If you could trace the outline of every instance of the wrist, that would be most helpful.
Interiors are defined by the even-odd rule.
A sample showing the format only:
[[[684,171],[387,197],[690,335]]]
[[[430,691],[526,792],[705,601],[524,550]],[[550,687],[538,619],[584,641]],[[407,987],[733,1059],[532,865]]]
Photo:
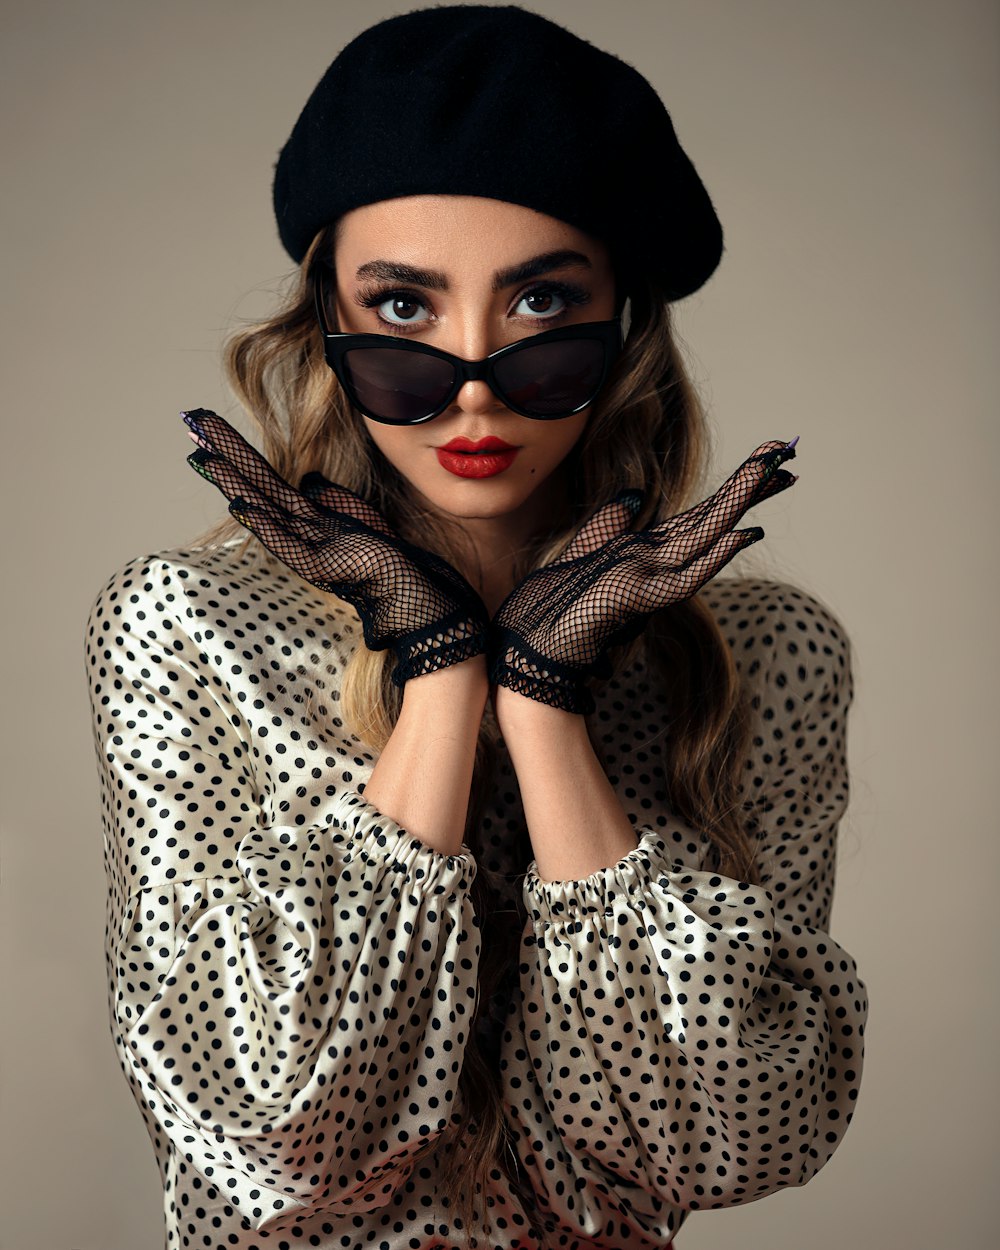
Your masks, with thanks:
[[[586,724],[584,714],[532,698],[528,695],[504,686],[496,686],[494,694],[494,705],[497,722],[502,732],[514,730],[520,738],[525,731],[538,737],[556,738],[582,733],[586,736]]]
[[[594,703],[586,682],[591,674],[601,674],[606,667],[604,663],[593,663],[586,667],[561,662],[543,654],[514,632],[502,630],[496,633],[492,641],[489,667],[491,684],[499,691],[504,690],[525,697],[528,702],[535,702],[574,714],[585,714],[593,711]]]
[[[447,699],[466,704],[481,703],[484,707],[489,691],[489,682],[485,655],[479,654],[431,672],[409,678],[403,687],[403,706],[424,705],[433,700]]]
[[[482,659],[484,664],[489,639],[487,623],[476,614],[459,610],[443,618],[429,629],[424,627],[397,639],[393,645],[397,661],[393,676],[394,683],[402,687],[415,678],[458,666],[468,660]]]

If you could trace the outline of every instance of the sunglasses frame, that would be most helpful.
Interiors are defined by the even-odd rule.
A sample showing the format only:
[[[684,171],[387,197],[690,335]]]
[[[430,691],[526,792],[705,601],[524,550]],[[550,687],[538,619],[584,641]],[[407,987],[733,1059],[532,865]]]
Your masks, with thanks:
[[[607,321],[582,323],[557,328],[518,340],[501,348],[480,361],[468,361],[428,344],[388,334],[334,332],[329,329],[324,310],[323,272],[319,271],[315,287],[315,300],[317,316],[322,335],[326,361],[339,380],[353,406],[370,419],[387,425],[415,425],[424,423],[440,415],[454,400],[463,385],[468,381],[485,380],[494,394],[512,411],[534,420],[559,420],[582,411],[593,403],[603,386],[613,364],[623,345],[621,315]],[[604,349],[600,378],[587,401],[566,412],[544,416],[530,412],[510,400],[499,387],[495,375],[496,363],[520,351],[549,342],[589,338],[601,342]],[[349,351],[368,347],[410,351],[444,360],[453,367],[454,379],[444,400],[430,412],[413,420],[396,420],[374,413],[360,403],[354,386],[349,379],[345,358]]]

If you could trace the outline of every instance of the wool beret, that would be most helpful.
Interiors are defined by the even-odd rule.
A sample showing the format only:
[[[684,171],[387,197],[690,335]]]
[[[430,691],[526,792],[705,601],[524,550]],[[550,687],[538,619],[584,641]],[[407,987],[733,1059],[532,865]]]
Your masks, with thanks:
[[[402,195],[443,194],[481,196],[519,204],[560,219],[605,242],[627,287],[636,274],[647,274],[666,300],[680,299],[699,288],[717,268],[723,249],[722,229],[706,189],[678,141],[669,114],[651,84],[634,68],[540,15],[517,6],[451,5],[417,10],[385,20],[361,33],[340,52],[311,94],[279,156],[273,184],[273,201],[281,242],[294,261],[301,262],[317,232],[351,209]]]

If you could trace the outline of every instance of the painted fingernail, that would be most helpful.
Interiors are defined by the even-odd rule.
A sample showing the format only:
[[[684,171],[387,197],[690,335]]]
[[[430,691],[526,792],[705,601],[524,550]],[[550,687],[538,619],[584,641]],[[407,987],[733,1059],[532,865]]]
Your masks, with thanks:
[[[795,457],[797,453],[795,447],[800,437],[797,436],[778,451],[780,461],[785,461]]]
[[[779,465],[796,456],[795,444],[799,441],[797,435],[792,441],[766,454],[764,458],[767,468],[765,478],[770,477]]]
[[[643,496],[641,492],[630,488],[626,488],[617,496],[615,502],[620,503],[634,513],[637,513],[641,508],[643,500]]]
[[[200,449],[190,454],[187,458],[187,462],[203,477],[207,480],[211,481],[210,475],[206,467],[208,459],[203,448],[198,448]]]
[[[767,482],[773,475],[781,463],[784,456],[784,448],[781,448],[767,453],[761,458],[764,466],[764,471],[761,478],[762,483]]]
[[[189,428],[190,432],[204,440],[205,436],[204,430],[199,423],[198,419],[203,410],[198,409],[189,411],[182,411],[180,415],[185,423]]]

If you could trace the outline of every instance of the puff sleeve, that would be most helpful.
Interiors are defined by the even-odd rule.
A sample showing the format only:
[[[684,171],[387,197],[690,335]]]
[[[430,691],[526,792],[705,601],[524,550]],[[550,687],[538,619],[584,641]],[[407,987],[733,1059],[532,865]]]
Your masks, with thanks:
[[[866,994],[853,960],[821,926],[829,913],[837,824],[847,802],[843,729],[851,688],[848,643],[834,618],[802,593],[775,587],[750,598],[764,615],[771,659],[749,667],[760,731],[747,772],[762,838],[763,884],[754,887],[672,859],[685,837],[669,827],[638,829],[638,845],[615,865],[581,880],[541,882],[532,863],[523,885],[528,921],[522,940],[519,989],[503,1040],[506,1093],[518,1154],[549,1227],[569,1228],[589,1247],[667,1247],[688,1212],[736,1205],[809,1180],[833,1154],[849,1123],[860,1079]]]
[[[211,1183],[252,1229],[299,1211],[362,1212],[384,1205],[449,1120],[475,1000],[479,945],[469,893],[476,866],[470,854],[444,855],[426,846],[374,810],[335,770],[313,769],[310,786],[324,801],[310,821],[283,821],[265,776],[267,715],[255,724],[208,652],[223,645],[186,601],[185,578],[199,575],[160,558],[135,563],[111,580],[92,609],[88,630],[88,668],[103,799],[108,886],[107,948],[112,1026],[120,1058],[153,1137],[168,1136],[170,1157]]]

